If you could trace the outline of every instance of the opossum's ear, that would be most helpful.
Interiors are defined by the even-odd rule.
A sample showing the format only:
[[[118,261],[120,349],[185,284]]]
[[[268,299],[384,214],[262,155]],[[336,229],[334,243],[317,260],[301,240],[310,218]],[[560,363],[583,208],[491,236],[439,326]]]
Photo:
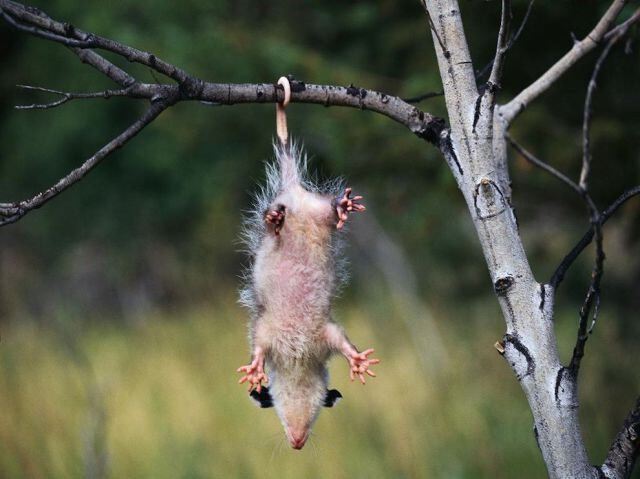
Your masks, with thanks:
[[[327,390],[323,405],[326,407],[333,407],[341,398],[342,400],[342,395],[338,390],[334,389],[330,390]]]
[[[268,408],[273,407],[273,402],[268,387],[262,386],[260,393],[253,389],[250,393],[250,397],[262,408]]]

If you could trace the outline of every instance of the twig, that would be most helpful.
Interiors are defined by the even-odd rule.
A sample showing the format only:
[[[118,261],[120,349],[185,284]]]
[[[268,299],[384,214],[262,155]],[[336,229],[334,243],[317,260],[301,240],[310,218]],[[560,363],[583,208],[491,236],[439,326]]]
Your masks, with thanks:
[[[629,19],[612,29],[604,36],[604,40],[608,41],[612,37],[616,35],[622,30],[627,31],[629,27],[636,23],[636,22],[640,21],[640,8],[638,8]]]
[[[124,87],[128,87],[136,82],[135,78],[130,75],[126,72],[107,60],[97,53],[91,50],[76,48],[69,49],[78,56],[82,63],[90,65],[116,83]]]
[[[594,329],[596,323],[600,305],[600,286],[603,273],[605,255],[603,249],[602,222],[600,213],[588,192],[588,179],[591,163],[590,140],[590,130],[592,110],[592,100],[596,85],[596,80],[603,64],[615,43],[626,34],[632,23],[627,23],[625,27],[618,30],[616,34],[611,36],[596,63],[588,86],[583,115],[583,161],[580,176],[579,185],[590,212],[590,217],[596,245],[595,259],[590,282],[583,304],[579,312],[579,324],[576,342],[569,367],[577,378],[587,339]],[[591,325],[587,328],[588,319],[593,310]]]
[[[73,39],[43,30],[39,28],[24,24],[15,20],[16,19],[0,10],[0,14],[4,19],[5,21],[18,30],[52,41],[60,43],[70,47],[85,48],[95,47],[92,41],[79,40]]]
[[[426,0],[423,0],[423,4],[427,17],[430,28],[437,40],[443,52],[444,58],[450,58],[450,52],[446,48],[440,36],[437,31],[429,13],[426,3]]]
[[[600,301],[600,284],[603,273],[603,268],[605,256],[603,250],[602,217],[587,190],[582,188],[564,174],[537,158],[514,141],[507,133],[505,138],[522,156],[533,164],[546,171],[573,189],[585,202],[590,212],[591,229],[596,239],[596,255],[590,283],[585,299],[579,313],[579,322],[577,338],[569,368],[577,376],[581,360],[584,355],[585,344],[595,325],[599,311]],[[587,329],[588,318],[593,309],[591,326]]]
[[[630,477],[635,462],[640,452],[640,396],[638,396],[634,406],[628,414],[621,429],[614,439],[608,453],[604,463],[600,469],[605,477],[611,479],[625,479]]]
[[[500,27],[498,35],[496,50],[490,75],[487,84],[486,92],[490,105],[493,105],[497,91],[501,81],[505,58],[508,48],[508,40],[510,24],[512,19],[511,0],[502,0],[501,19]]]
[[[34,14],[21,4],[7,0],[0,0],[0,8],[2,8],[2,16],[15,27],[32,34],[70,47],[81,48],[99,48],[125,57],[127,60],[145,65],[182,84],[191,84],[196,79],[182,70],[168,63],[154,55],[103,37],[82,31],[70,25],[58,22],[43,14]]]
[[[584,104],[583,125],[583,156],[582,165],[579,182],[580,188],[586,191],[588,187],[588,177],[590,173],[591,158],[590,143],[590,132],[592,113],[592,102],[594,93],[597,85],[596,80],[603,64],[612,48],[617,42],[621,38],[625,35],[632,23],[627,23],[625,28],[618,29],[616,34],[611,36],[595,64],[588,86]]]
[[[134,137],[176,100],[169,98],[163,101],[153,102],[143,115],[119,135],[104,146],[80,166],[69,173],[48,189],[37,194],[29,199],[14,203],[0,203],[0,226],[16,222],[29,212],[40,207],[83,178],[100,162],[109,155],[126,144],[130,139]]]
[[[592,241],[594,237],[594,229],[590,227],[567,255],[563,259],[559,266],[557,267],[548,283],[556,290],[564,278],[565,274],[582,252]],[[611,216],[627,201],[633,197],[640,194],[640,185],[627,190],[620,196],[600,214],[600,219],[601,225],[604,225]]]
[[[62,98],[48,103],[39,103],[27,105],[17,105],[13,108],[20,110],[45,109],[53,108],[61,105],[75,99],[86,99],[99,98],[108,99],[115,96],[132,96],[131,89],[126,88],[117,90],[105,90],[96,92],[80,93],[67,92],[41,87],[25,85],[17,85],[18,88],[28,90],[46,92],[58,95]]]
[[[505,51],[509,51],[517,41],[522,33],[531,13],[533,4],[535,0],[530,0],[528,4],[527,9],[523,18],[516,32],[511,38],[508,43]],[[495,58],[488,63],[477,73],[476,78],[479,82],[485,75],[493,67]]]
[[[505,137],[508,142],[521,156],[534,165],[542,169],[558,179],[573,189],[576,193],[582,197],[583,192],[576,183],[564,174],[548,164],[539,159],[519,144],[507,133]]]
[[[403,102],[404,101],[411,104],[418,103],[424,100],[436,97],[439,97],[444,95],[444,91],[441,91],[437,92],[430,92],[412,97],[407,98],[403,98]]]
[[[592,218],[592,228],[594,232],[596,247],[596,254],[590,282],[585,298],[579,312],[579,318],[578,331],[576,341],[569,366],[575,377],[577,377],[582,359],[584,355],[585,346],[589,336],[592,332],[597,320],[600,304],[600,285],[603,273],[604,259],[602,227],[600,215],[596,213]],[[591,326],[587,328],[588,321],[592,310],[593,312]]]
[[[598,45],[613,23],[624,6],[626,2],[625,0],[614,0],[606,12],[591,32],[582,40],[575,43],[569,52],[568,52],[549,69],[529,86],[527,87],[508,103],[501,108],[501,113],[503,118],[507,124],[512,122],[518,114],[522,112],[526,107],[529,104],[544,92],[552,85],[581,58],[592,50]]]

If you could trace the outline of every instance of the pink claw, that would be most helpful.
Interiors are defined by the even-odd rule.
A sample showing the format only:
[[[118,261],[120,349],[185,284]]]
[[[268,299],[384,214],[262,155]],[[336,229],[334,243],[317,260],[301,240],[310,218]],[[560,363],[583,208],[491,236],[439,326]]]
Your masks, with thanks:
[[[365,206],[359,202],[364,198],[361,196],[356,196],[351,199],[352,187],[346,188],[342,197],[337,197],[335,200],[335,207],[338,218],[337,229],[341,229],[344,225],[348,218],[348,214],[352,212],[361,212],[366,210]]]
[[[273,225],[275,236],[279,235],[281,229],[284,223],[285,217],[285,208],[283,205],[279,205],[276,209],[270,210],[266,212],[264,219],[267,224]]]
[[[270,381],[264,371],[264,360],[258,357],[256,357],[251,364],[239,367],[236,372],[245,373],[245,375],[239,379],[238,383],[242,384],[248,381],[249,385],[249,391],[256,389],[258,393],[261,392],[262,386],[262,382],[268,383]]]
[[[360,353],[356,352],[352,353],[349,358],[350,370],[350,378],[352,382],[357,376],[362,384],[366,384],[364,373],[372,377],[376,377],[375,373],[369,369],[369,367],[380,363],[380,360],[375,358],[369,359],[368,356],[374,352],[374,349],[368,349]]]

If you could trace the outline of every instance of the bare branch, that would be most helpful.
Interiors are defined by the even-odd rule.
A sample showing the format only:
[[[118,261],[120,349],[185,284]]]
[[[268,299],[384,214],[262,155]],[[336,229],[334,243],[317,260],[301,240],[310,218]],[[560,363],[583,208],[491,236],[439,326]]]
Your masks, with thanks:
[[[564,174],[548,164],[539,159],[519,144],[507,133],[505,137],[510,144],[521,156],[534,165],[542,169],[558,179],[573,189],[576,193],[582,197],[583,192],[576,183]]]
[[[148,99],[153,105],[141,119],[86,161],[82,166],[63,178],[54,186],[30,199],[14,203],[0,203],[0,226],[15,222],[31,210],[37,208],[85,176],[88,171],[114,150],[120,147],[136,134],[163,110],[177,102],[189,100],[216,105],[230,105],[240,103],[270,103],[281,101],[282,94],[277,85],[269,83],[257,84],[220,84],[205,82],[162,60],[152,54],[80,30],[69,24],[55,21],[39,10],[8,0],[0,0],[0,16],[20,30],[68,46],[85,63],[90,65],[124,88],[85,93],[72,93],[40,87],[22,87],[28,89],[55,94],[61,97],[53,102],[22,105],[20,109],[44,109],[56,107],[75,99],[106,98],[117,96]],[[439,147],[445,126],[443,120],[422,111],[397,97],[351,85],[347,87],[324,85],[314,85],[292,80],[292,101],[297,102],[351,107],[380,113],[402,124],[419,137]],[[141,63],[177,81],[179,85],[138,83],[133,77],[89,48],[100,48],[120,55],[131,61]]]
[[[603,249],[603,243],[602,226],[599,213],[597,211],[591,216],[592,228],[594,233],[596,248],[595,259],[590,282],[585,298],[579,312],[579,318],[578,331],[576,341],[569,366],[569,370],[577,377],[584,353],[586,342],[596,323],[600,305],[600,285],[603,273],[603,269],[605,256]],[[593,309],[591,324],[587,329],[588,321]]]
[[[576,341],[569,368],[577,378],[587,339],[595,327],[600,307],[600,285],[603,273],[605,255],[603,249],[602,223],[600,214],[588,192],[588,178],[591,164],[590,141],[590,131],[592,108],[592,100],[596,85],[596,80],[601,68],[611,49],[619,39],[624,36],[633,23],[625,23],[625,27],[617,30],[616,34],[611,36],[596,63],[588,86],[583,115],[583,159],[579,183],[580,189],[590,211],[590,217],[596,245],[595,259],[590,282],[585,298],[579,312],[579,323]],[[591,325],[587,328],[587,324],[592,311]]]
[[[521,113],[526,107],[529,104],[548,89],[552,85],[581,58],[595,48],[601,41],[625,4],[627,0],[614,0],[606,12],[591,32],[582,40],[575,43],[571,49],[546,72],[509,102],[501,108],[501,112],[504,119],[507,123],[511,123],[519,113]]]
[[[91,50],[76,48],[71,48],[71,51],[75,53],[78,56],[82,63],[88,64],[118,84],[124,87],[131,86],[137,80],[126,72],[107,60],[97,53]]]
[[[590,132],[592,113],[592,99],[597,85],[596,81],[602,66],[612,48],[617,42],[621,38],[625,35],[630,27],[634,22],[627,21],[618,28],[615,29],[616,33],[610,37],[605,47],[597,60],[589,82],[584,106],[583,123],[583,158],[579,184],[583,190],[587,190],[588,186],[588,178],[590,171],[591,158],[590,145]],[[636,20],[640,19],[640,15],[637,15]]]
[[[71,25],[53,20],[41,12],[34,13],[33,10],[10,0],[0,0],[3,15],[13,21],[54,35],[48,39],[65,44],[58,37],[79,40],[85,43],[82,48],[76,47],[72,49],[81,59],[123,86],[130,87],[135,84],[135,79],[96,53],[85,48],[101,48],[120,55],[131,61],[141,63],[179,82],[180,98],[176,101],[187,100],[197,100],[209,103],[228,105],[238,103],[252,103],[275,102],[279,100],[279,91],[274,84],[217,84],[205,82],[166,62],[154,55],[93,34],[84,32]],[[419,136],[437,144],[443,124],[441,120],[421,111],[396,97],[352,86],[342,87],[311,85],[296,81],[291,101],[368,109],[385,115],[403,124]],[[127,96],[153,98],[152,94],[160,91],[161,95],[166,95],[171,86],[166,84],[155,90],[150,85],[143,85],[145,90],[144,94]]]
[[[640,395],[636,400],[635,404],[627,416],[625,420],[622,428],[613,441],[608,453],[606,460],[600,469],[606,479],[625,479],[629,478],[633,469],[635,461],[640,453]]]
[[[418,103],[424,100],[436,97],[439,97],[444,95],[444,91],[440,91],[438,92],[429,92],[419,95],[412,97],[407,98],[403,98],[403,101],[414,104],[414,103]]]
[[[617,26],[611,30],[604,36],[604,40],[608,41],[614,36],[618,34],[622,30],[627,32],[629,27],[636,23],[640,20],[640,8],[638,8],[629,19]]]
[[[275,84],[218,84],[205,82],[162,60],[153,54],[139,50],[93,34],[84,32],[69,24],[56,21],[41,12],[37,12],[11,0],[0,0],[0,6],[2,13],[10,16],[13,20],[53,34],[59,37],[72,38],[88,42],[92,47],[104,49],[120,55],[131,61],[143,64],[179,82],[180,86],[162,85],[136,84],[134,78],[91,50],[79,48],[71,48],[81,59],[120,84],[138,93],[127,96],[155,99],[174,94],[176,88],[180,95],[176,101],[193,100],[222,105],[229,105],[239,103],[268,103],[280,101],[282,95]],[[403,124],[417,135],[435,144],[439,141],[439,134],[444,125],[442,120],[420,110],[397,97],[356,87],[352,85],[347,87],[303,84],[295,81],[293,85],[292,101],[297,102],[321,104],[328,106],[345,106],[374,111],[385,115]]]
[[[509,42],[507,49],[511,49],[522,33],[523,32],[529,18],[535,0],[530,0],[528,4],[527,9],[523,18],[517,30]]]
[[[66,46],[84,48],[95,46],[86,41],[83,41],[72,39],[43,30],[39,28],[24,24],[17,21],[11,16],[0,10],[0,16],[2,16],[7,23],[19,30],[33,35],[39,37],[66,45]]]
[[[601,215],[588,192],[565,175],[546,163],[537,158],[514,141],[507,133],[505,137],[508,141],[523,157],[536,166],[546,171],[563,182],[575,191],[586,203],[590,212],[590,218],[592,226],[591,230],[596,238],[596,255],[590,283],[585,299],[579,313],[579,322],[577,338],[569,368],[576,378],[579,369],[581,360],[584,355],[585,344],[596,323],[600,304],[600,284],[603,273],[603,268],[605,256],[603,249],[603,243]],[[588,319],[593,309],[591,325],[587,329]]]
[[[13,203],[0,203],[0,226],[16,222],[29,212],[40,207],[83,178],[100,162],[109,155],[126,144],[130,139],[134,137],[146,126],[150,123],[163,111],[173,103],[174,99],[168,98],[163,101],[159,101],[152,104],[143,115],[119,135],[104,146],[80,166],[69,173],[49,188],[28,199]]]
[[[18,88],[28,90],[45,92],[54,94],[62,97],[57,100],[46,103],[39,103],[27,105],[18,105],[13,108],[20,110],[45,109],[53,108],[64,104],[75,99],[90,99],[97,98],[108,99],[117,96],[122,96],[133,97],[133,89],[128,88],[115,90],[106,90],[95,92],[81,93],[67,92],[41,87],[25,85],[17,85]]]
[[[508,40],[510,24],[512,19],[511,0],[502,0],[501,20],[496,49],[491,72],[487,84],[487,92],[489,104],[493,104],[495,100],[495,95],[500,86],[505,58],[508,50]]]
[[[423,3],[427,17],[430,30],[437,40],[446,59],[450,56],[450,53],[445,46],[445,45],[437,31],[427,7],[426,0],[424,0]]]
[[[520,36],[523,32],[530,15],[535,0],[530,0],[528,4],[527,9],[523,18],[515,34],[511,38],[508,43],[506,47],[505,53],[510,50],[517,41]],[[488,63],[477,73],[476,78],[479,82],[485,75],[492,68],[494,64],[495,58]]]
[[[130,61],[145,65],[180,83],[190,83],[195,79],[182,70],[149,53],[124,45],[112,40],[80,30],[72,25],[55,21],[41,12],[35,14],[22,4],[8,0],[0,0],[0,7],[2,11],[2,15],[10,24],[19,29],[37,36],[75,48],[99,48],[119,55]]]
[[[594,229],[590,227],[572,249],[565,257],[556,269],[549,282],[554,289],[558,288],[568,270],[586,247],[590,244],[594,237]],[[640,184],[626,191],[621,195],[608,207],[600,214],[600,220],[602,225],[627,201],[633,197],[640,194]]]

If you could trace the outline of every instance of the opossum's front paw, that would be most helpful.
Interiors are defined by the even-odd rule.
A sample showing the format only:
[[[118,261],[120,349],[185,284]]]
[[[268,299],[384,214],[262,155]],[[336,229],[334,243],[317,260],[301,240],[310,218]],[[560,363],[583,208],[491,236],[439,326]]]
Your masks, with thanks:
[[[360,196],[351,197],[352,189],[351,187],[346,188],[342,197],[337,197],[335,200],[335,206],[338,218],[337,229],[341,229],[344,225],[348,218],[348,214],[355,211],[361,212],[366,209],[364,205],[359,202],[364,198]]]
[[[273,226],[275,235],[279,235],[280,230],[281,230],[284,223],[285,217],[285,209],[284,205],[277,205],[276,207],[267,211],[264,218],[266,223]]]
[[[240,385],[248,381],[249,385],[249,391],[256,389],[259,394],[262,388],[262,382],[268,383],[269,380],[264,371],[264,364],[259,359],[255,359],[251,364],[243,366],[237,369],[237,372],[245,373],[245,375],[238,381]]]
[[[349,355],[348,359],[350,366],[350,377],[353,382],[356,376],[357,376],[362,384],[366,383],[364,374],[367,374],[372,377],[376,377],[376,374],[370,370],[370,366],[380,363],[380,359],[368,358],[368,356],[374,352],[374,349],[368,349],[360,353],[354,351]]]

